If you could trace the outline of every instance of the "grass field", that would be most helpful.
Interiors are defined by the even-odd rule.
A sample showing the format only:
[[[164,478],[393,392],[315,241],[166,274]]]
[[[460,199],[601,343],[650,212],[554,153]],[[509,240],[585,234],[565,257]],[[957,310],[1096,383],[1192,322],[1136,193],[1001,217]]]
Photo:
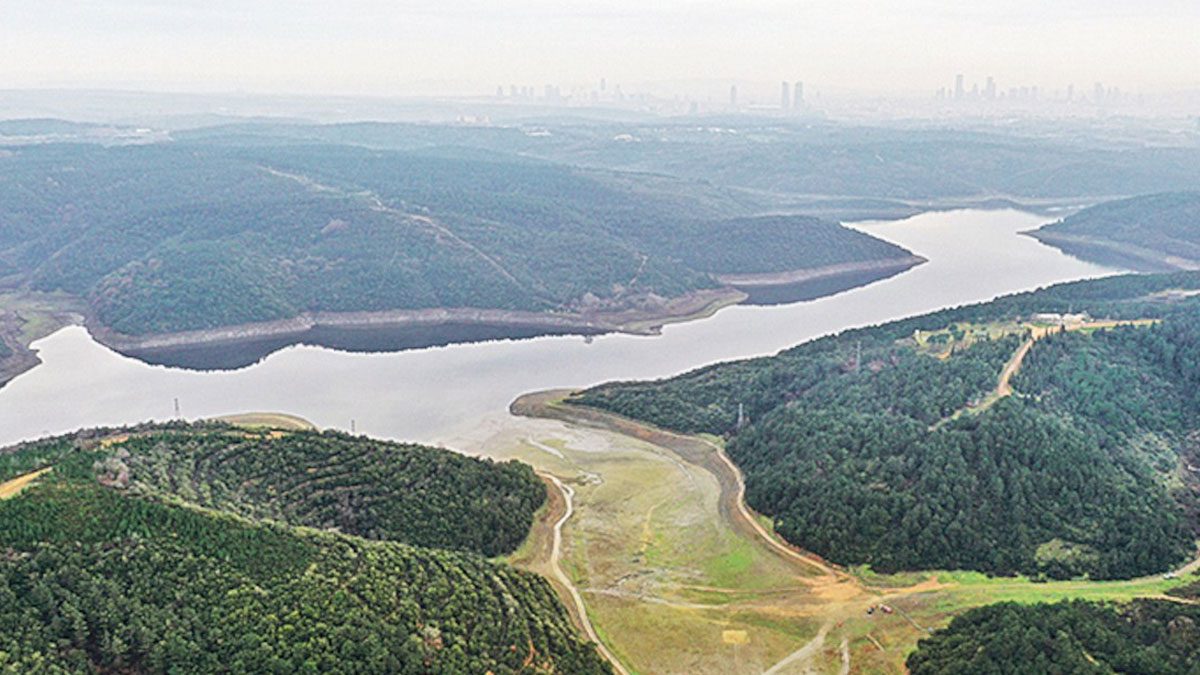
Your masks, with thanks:
[[[770,553],[727,526],[718,513],[719,484],[715,477],[664,448],[612,432],[571,427],[554,421],[513,418],[511,423],[473,439],[458,439],[452,444],[467,450],[483,450],[498,458],[519,458],[559,477],[575,490],[575,515],[564,527],[564,567],[583,598],[596,629],[621,662],[635,673],[681,672],[698,673],[762,672],[813,638],[823,621],[815,612],[813,584],[825,580]],[[510,558],[511,562],[548,576],[537,551],[545,548],[543,526],[537,526],[528,544]]]
[[[482,425],[477,433],[446,441],[450,446],[499,458],[518,458],[560,478],[573,488],[575,513],[564,525],[564,570],[579,592],[598,634],[625,667],[633,673],[901,673],[904,659],[920,639],[966,608],[1003,600],[1034,602],[1073,598],[1122,600],[1146,596],[1160,597],[1167,588],[1187,582],[1154,577],[1120,582],[1079,581],[1036,583],[1024,578],[993,578],[968,572],[926,572],[881,577],[867,569],[837,570],[833,575],[779,554],[758,534],[737,524],[723,504],[721,483],[704,462],[652,442],[654,433],[620,433],[597,427],[594,418],[578,425],[543,419],[509,418]],[[543,559],[546,519],[536,526],[529,542],[508,560],[549,577]],[[869,607],[886,604],[895,611],[867,613]]]

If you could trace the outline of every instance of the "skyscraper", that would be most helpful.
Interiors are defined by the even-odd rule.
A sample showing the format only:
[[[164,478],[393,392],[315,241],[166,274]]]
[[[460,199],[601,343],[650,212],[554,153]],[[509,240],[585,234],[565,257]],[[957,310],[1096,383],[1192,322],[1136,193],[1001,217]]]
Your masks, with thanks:
[[[735,107],[737,106],[738,92],[737,85],[731,85],[730,89],[729,100],[731,106]]]
[[[993,76],[988,76],[987,79],[985,91],[985,98],[990,101],[996,99],[996,84]]]
[[[791,96],[789,83],[786,81],[781,82],[780,107],[780,111],[787,111],[791,106]]]
[[[956,74],[955,95],[956,100],[961,100],[965,97],[964,78],[964,74]]]
[[[804,108],[804,85],[802,81],[795,81],[793,88],[793,109],[800,110]]]

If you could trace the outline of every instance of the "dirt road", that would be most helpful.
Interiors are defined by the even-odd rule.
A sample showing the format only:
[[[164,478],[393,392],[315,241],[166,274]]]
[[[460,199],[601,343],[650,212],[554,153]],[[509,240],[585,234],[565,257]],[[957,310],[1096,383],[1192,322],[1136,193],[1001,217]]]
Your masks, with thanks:
[[[43,474],[51,470],[53,467],[47,467],[40,470],[28,473],[0,484],[0,499],[7,499],[15,496],[30,483]]]
[[[549,560],[550,567],[555,579],[568,593],[574,606],[574,614],[587,637],[597,645],[598,651],[612,664],[614,671],[622,675],[629,675],[629,672],[603,643],[589,618],[583,601],[575,585],[563,570],[560,564],[562,545],[562,528],[574,513],[574,490],[565,484],[557,477],[547,473],[541,473],[541,475],[559,490],[565,502],[565,508],[553,527],[553,536]]]

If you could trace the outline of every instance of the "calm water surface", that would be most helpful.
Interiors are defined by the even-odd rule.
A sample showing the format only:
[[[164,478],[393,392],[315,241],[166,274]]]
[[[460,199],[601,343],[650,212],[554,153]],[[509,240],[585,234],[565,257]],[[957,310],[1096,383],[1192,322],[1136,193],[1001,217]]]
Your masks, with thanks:
[[[1017,233],[1046,223],[1046,218],[1016,211],[960,211],[923,214],[903,221],[852,224],[857,228],[896,243],[930,259],[928,263],[881,282],[817,300],[782,306],[733,306],[706,320],[666,327],[661,337],[599,336],[589,343],[580,337],[548,337],[466,344],[394,353],[346,353],[313,346],[292,346],[242,370],[199,372],[151,365],[117,354],[93,341],[82,327],[69,327],[33,344],[45,363],[0,388],[0,445],[89,426],[122,424],[173,417],[173,399],[178,398],[184,418],[193,419],[240,411],[281,411],[300,415],[323,427],[349,428],[353,419],[359,432],[387,438],[439,442],[477,424],[480,418],[500,413],[521,393],[548,388],[585,386],[609,380],[664,377],[720,360],[768,354],[823,334],[881,322],[1068,280],[1112,274],[1115,270],[1079,261]]]

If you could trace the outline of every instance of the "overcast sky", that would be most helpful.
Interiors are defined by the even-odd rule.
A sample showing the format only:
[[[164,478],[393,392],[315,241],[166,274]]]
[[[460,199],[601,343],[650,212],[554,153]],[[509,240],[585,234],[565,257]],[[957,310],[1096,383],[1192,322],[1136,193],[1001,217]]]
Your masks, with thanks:
[[[930,90],[951,83],[955,72],[966,72],[969,83],[994,74],[1002,87],[1021,85],[1089,87],[1098,80],[1135,92],[1197,87],[1200,82],[1200,0],[666,0],[38,0],[0,0],[0,88],[56,86],[222,91],[397,94],[443,86],[447,92],[490,91],[498,84],[570,84],[606,78],[611,82],[802,79],[817,86],[873,91]]]

